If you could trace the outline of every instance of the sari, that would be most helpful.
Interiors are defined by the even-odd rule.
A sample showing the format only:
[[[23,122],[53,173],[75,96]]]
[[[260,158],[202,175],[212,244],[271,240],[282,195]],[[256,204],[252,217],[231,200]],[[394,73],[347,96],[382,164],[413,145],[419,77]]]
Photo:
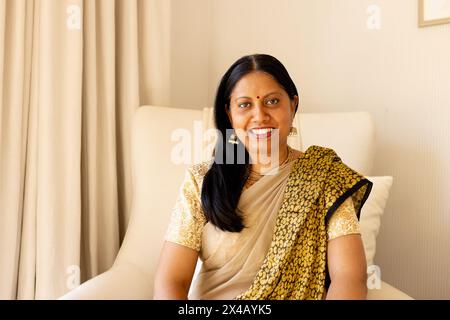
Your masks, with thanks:
[[[324,297],[327,276],[326,251],[328,238],[327,227],[334,212],[344,204],[352,206],[357,220],[361,209],[371,190],[373,184],[359,173],[345,165],[333,149],[317,146],[310,146],[300,157],[277,168],[275,174],[269,173],[242,192],[237,209],[242,216],[246,227],[239,233],[222,231],[206,220],[201,210],[200,197],[202,178],[211,164],[205,163],[194,165],[189,172],[191,182],[183,185],[172,215],[172,219],[166,236],[166,240],[190,247],[198,251],[203,264],[191,287],[189,299],[320,299]]]

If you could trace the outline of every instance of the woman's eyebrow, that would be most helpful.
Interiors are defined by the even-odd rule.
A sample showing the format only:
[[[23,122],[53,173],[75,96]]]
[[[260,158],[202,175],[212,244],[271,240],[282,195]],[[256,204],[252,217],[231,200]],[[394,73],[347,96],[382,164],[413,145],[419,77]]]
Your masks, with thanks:
[[[276,91],[269,93],[264,96],[263,99],[268,96],[274,94],[281,94],[280,92]],[[236,101],[240,99],[243,98],[253,99],[250,97],[246,96],[242,96],[237,98],[234,100]]]

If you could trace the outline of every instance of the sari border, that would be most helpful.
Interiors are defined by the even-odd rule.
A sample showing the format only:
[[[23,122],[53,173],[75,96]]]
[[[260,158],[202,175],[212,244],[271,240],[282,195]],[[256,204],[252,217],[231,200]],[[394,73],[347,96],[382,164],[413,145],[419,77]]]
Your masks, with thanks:
[[[366,190],[361,200],[361,203],[356,213],[358,221],[360,220],[360,214],[363,207],[366,201],[369,196],[373,186],[373,182],[372,182],[366,178],[363,178],[350,188],[342,194],[328,210],[325,216],[325,225],[327,225],[331,216],[344,201],[358,190],[365,185],[367,185]],[[327,292],[331,284],[331,280],[329,272],[327,257],[325,260],[325,281],[324,286]],[[326,254],[328,257],[328,249]]]
[[[334,203],[328,210],[325,216],[325,221],[327,224],[331,216],[337,209],[348,197],[352,195],[358,190],[365,185],[367,185],[365,192],[361,200],[361,204],[356,212],[357,219],[360,220],[360,214],[363,207],[371,192],[373,186],[373,182],[372,182],[366,178],[363,178],[350,188],[343,193]]]

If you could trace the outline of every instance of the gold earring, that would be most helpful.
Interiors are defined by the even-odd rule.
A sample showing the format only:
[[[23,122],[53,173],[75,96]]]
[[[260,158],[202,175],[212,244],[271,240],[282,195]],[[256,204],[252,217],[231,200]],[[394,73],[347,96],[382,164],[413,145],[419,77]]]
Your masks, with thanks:
[[[236,135],[234,131],[233,132],[230,136],[229,140],[227,141],[231,144],[235,144],[235,145],[239,144],[237,135]]]
[[[290,137],[295,136],[297,136],[298,135],[297,128],[293,127],[291,127],[289,134]]]

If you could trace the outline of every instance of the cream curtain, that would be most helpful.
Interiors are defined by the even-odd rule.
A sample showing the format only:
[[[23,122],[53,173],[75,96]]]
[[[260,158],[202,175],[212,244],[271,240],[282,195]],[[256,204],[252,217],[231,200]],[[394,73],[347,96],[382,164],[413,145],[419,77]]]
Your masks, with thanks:
[[[0,0],[0,299],[52,299],[60,296],[76,285],[106,270],[112,265],[126,230],[131,197],[129,141],[131,116],[137,107],[144,104],[169,105],[170,0]]]

